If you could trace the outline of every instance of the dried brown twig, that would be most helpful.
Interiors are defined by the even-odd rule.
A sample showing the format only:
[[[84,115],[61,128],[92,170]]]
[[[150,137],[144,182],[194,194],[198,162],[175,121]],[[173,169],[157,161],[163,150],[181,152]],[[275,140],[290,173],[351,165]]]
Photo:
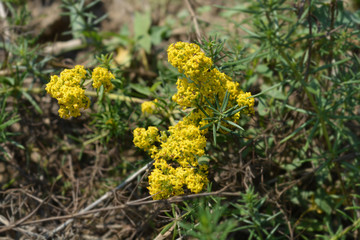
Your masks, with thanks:
[[[197,17],[189,1],[190,0],[184,0],[187,7],[190,13],[195,29],[196,37],[197,37],[197,41],[200,43],[202,42],[201,39],[201,35],[199,25],[197,19]]]
[[[139,175],[151,166],[152,166],[153,162],[153,161],[144,166],[128,178],[125,181],[115,188],[115,190],[113,191],[110,191],[106,193],[101,197],[97,200],[85,208],[79,211],[79,213],[72,215],[70,215],[70,219],[52,231],[49,235],[49,237],[51,237],[55,234],[63,229],[68,225],[73,222],[74,218],[75,217],[89,214],[92,211],[88,211],[95,207],[106,199],[113,195],[113,192],[120,189],[133,180]]]

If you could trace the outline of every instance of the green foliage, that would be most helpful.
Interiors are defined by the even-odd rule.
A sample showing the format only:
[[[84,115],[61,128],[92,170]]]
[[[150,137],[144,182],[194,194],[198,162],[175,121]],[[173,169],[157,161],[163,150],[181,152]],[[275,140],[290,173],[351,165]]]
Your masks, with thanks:
[[[151,37],[149,34],[149,32],[151,24],[151,15],[150,11],[148,11],[144,13],[136,12],[135,14],[134,25],[134,29],[135,39],[142,48],[148,53],[150,52],[151,46]]]
[[[224,218],[228,208],[227,204],[223,204],[219,199],[214,199],[214,201],[208,201],[211,199],[204,198],[196,203],[195,201],[194,206],[188,205],[188,210],[190,213],[190,217],[192,221],[190,223],[180,222],[180,226],[184,229],[184,236],[189,236],[205,240],[226,239],[230,232],[233,231],[237,224],[234,219],[230,219],[224,220]]]
[[[112,101],[107,98],[107,99],[99,103],[99,113],[93,114],[93,118],[92,124],[96,127],[97,131],[96,135],[95,140],[101,139],[105,140],[104,143],[108,143],[110,141],[118,138],[125,134],[128,130],[128,125],[123,121],[128,117],[127,114],[128,110],[126,106],[119,101]]]
[[[235,230],[246,230],[249,235],[249,239],[286,239],[285,237],[281,237],[278,233],[278,230],[283,224],[280,211],[268,213],[264,213],[262,209],[265,202],[266,202],[267,198],[265,197],[260,198],[258,194],[254,192],[254,188],[250,187],[245,193],[241,193],[241,197],[236,204],[232,204],[238,211],[233,211],[233,215],[239,222],[239,227]]]
[[[95,46],[97,50],[101,50],[104,46],[102,43],[102,37],[99,35],[97,25],[107,17],[106,13],[100,17],[95,16],[90,10],[93,7],[101,2],[101,0],[95,0],[85,6],[85,0],[76,1],[72,0],[62,0],[64,8],[69,11],[62,14],[66,16],[69,16],[70,20],[71,31],[66,33],[69,34],[71,33],[74,38],[79,38],[91,45]]]
[[[219,100],[217,96],[215,96],[215,107],[213,103],[211,103],[207,98],[206,100],[209,105],[204,106],[212,110],[213,110],[214,116],[210,117],[206,112],[202,106],[198,105],[199,108],[207,117],[203,119],[211,122],[199,129],[202,130],[208,128],[212,126],[213,136],[215,146],[217,144],[216,140],[217,132],[221,129],[226,132],[234,132],[234,131],[222,125],[222,123],[226,123],[239,130],[244,130],[243,128],[234,122],[226,119],[231,117],[242,110],[242,109],[246,108],[246,106],[242,107],[240,107],[236,105],[230,108],[226,109],[228,104],[230,94],[227,91],[221,104],[220,106]]]
[[[12,17],[8,19],[10,24],[12,25],[19,26],[25,26],[29,21],[30,17],[30,13],[27,9],[26,2],[25,0],[16,0],[12,1],[4,1],[5,5],[9,11]]]
[[[6,106],[6,102],[7,96],[5,95],[0,98],[1,102],[0,103],[1,110],[0,108],[0,154],[0,159],[2,159],[2,154],[3,154],[8,158],[10,157],[8,153],[4,147],[1,145],[9,143],[16,146],[20,148],[24,148],[22,145],[12,140],[11,141],[11,136],[15,135],[15,133],[13,133],[7,129],[9,127],[20,120],[19,116],[11,112],[5,110]]]
[[[311,191],[301,188],[294,188],[288,191],[288,195],[296,206],[306,207],[311,201],[309,197],[302,198],[297,196],[306,194],[315,196],[312,209],[319,209],[326,217],[308,217],[308,211],[294,222],[295,232],[304,236],[311,236],[317,232],[334,228],[334,209],[341,209],[351,201],[350,193],[356,192],[355,182],[352,174],[358,175],[358,167],[359,136],[353,131],[360,121],[357,108],[360,99],[358,82],[359,74],[355,69],[359,69],[359,59],[355,53],[360,49],[352,40],[355,36],[359,37],[359,31],[355,28],[359,16],[345,10],[341,2],[332,1],[330,5],[321,1],[309,1],[300,6],[291,6],[285,1],[256,1],[245,7],[228,9],[224,11],[233,16],[240,12],[250,15],[242,22],[233,22],[237,27],[245,32],[250,41],[243,49],[254,49],[247,57],[234,61],[228,55],[227,62],[220,64],[223,69],[244,70],[251,74],[244,75],[248,83],[261,78],[260,88],[262,92],[255,95],[258,99],[259,128],[253,130],[263,134],[268,125],[275,122],[281,123],[279,127],[275,127],[266,139],[260,140],[257,145],[257,152],[263,152],[263,146],[270,148],[286,147],[285,152],[279,152],[273,160],[288,173],[288,177],[279,178],[278,184],[291,180],[296,173],[304,171],[310,161],[313,167],[309,168],[316,180]],[[336,218],[346,225],[346,219]],[[284,162],[281,157],[290,158]],[[326,191],[322,189],[330,184]],[[343,157],[349,161],[342,161]]]

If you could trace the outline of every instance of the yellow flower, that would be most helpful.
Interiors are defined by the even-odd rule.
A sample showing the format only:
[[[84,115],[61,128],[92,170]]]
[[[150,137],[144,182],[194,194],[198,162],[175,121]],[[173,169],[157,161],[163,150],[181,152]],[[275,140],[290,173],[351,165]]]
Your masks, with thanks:
[[[113,89],[113,86],[111,82],[111,79],[115,79],[114,75],[106,69],[101,67],[97,67],[93,70],[92,74],[93,84],[92,83],[93,88],[100,88],[101,85],[103,85],[106,93]]]
[[[170,135],[165,142],[161,143],[161,149],[159,152],[158,156],[167,160],[171,161],[175,161],[183,167],[190,166],[194,167],[198,165],[197,161],[196,156],[201,156],[205,154],[204,149],[206,146],[206,138],[201,133],[198,127],[194,125],[186,125],[181,121],[174,126],[170,127],[168,131],[169,131]]]
[[[155,113],[156,111],[157,106],[156,103],[158,102],[156,98],[154,101],[147,101],[142,103],[141,106],[141,110],[144,115],[151,114]]]
[[[189,174],[186,178],[186,183],[187,187],[191,192],[198,193],[204,188],[204,186],[208,181],[208,180],[205,175],[204,177],[202,174],[197,173],[195,174]]]
[[[146,150],[144,151],[149,151],[154,144],[160,140],[160,138],[158,130],[156,127],[150,127],[146,130],[145,128],[136,128],[133,133],[134,137],[133,141],[135,145],[136,146],[140,148]]]
[[[184,108],[194,106],[199,98],[200,93],[197,89],[195,83],[191,83],[189,82],[184,78],[179,78],[177,81],[177,88],[178,92],[174,95],[172,96],[172,100]]]
[[[255,113],[254,109],[254,105],[255,101],[253,97],[251,97],[251,93],[249,92],[245,92],[247,93],[242,93],[237,96],[237,102],[240,107],[246,106],[248,107],[244,109],[243,112],[249,115],[253,115]]]
[[[213,64],[211,58],[206,57],[204,53],[201,50],[199,46],[195,44],[191,44],[183,42],[179,42],[170,45],[167,50],[168,54],[168,59],[171,64],[178,69],[180,73],[184,73],[187,77],[192,79],[193,81],[198,77],[210,68]]]
[[[181,121],[168,130],[169,136],[164,132],[159,132],[156,127],[149,127],[147,130],[143,128],[138,128],[134,130],[134,144],[138,147],[143,149],[151,154],[155,161],[154,166],[155,168],[149,177],[149,191],[154,199],[161,199],[182,194],[184,193],[184,187],[195,193],[201,191],[207,180],[207,168],[198,166],[197,157],[204,155],[204,149],[206,145],[206,139],[197,126],[191,124],[187,125]],[[189,175],[195,175],[195,180],[199,180],[199,182],[190,181]],[[160,144],[160,147],[155,146]]]
[[[46,86],[45,90],[54,98],[58,100],[59,108],[58,112],[60,117],[66,119],[72,116],[77,117],[81,115],[80,110],[81,108],[85,109],[89,108],[90,102],[89,98],[85,94],[85,90],[81,88],[80,84],[82,80],[84,80],[86,73],[86,71],[83,66],[78,65],[71,69],[66,69],[60,73],[60,77],[56,75],[51,76],[51,80]]]
[[[80,109],[82,108],[86,109],[88,108],[90,104],[90,100],[89,99],[85,94],[85,90],[79,87],[71,87],[63,86],[61,89],[62,93],[63,93],[61,98],[58,98],[58,102],[60,107],[59,111],[59,116],[66,119],[70,117],[70,116],[77,117],[81,115],[80,113]]]

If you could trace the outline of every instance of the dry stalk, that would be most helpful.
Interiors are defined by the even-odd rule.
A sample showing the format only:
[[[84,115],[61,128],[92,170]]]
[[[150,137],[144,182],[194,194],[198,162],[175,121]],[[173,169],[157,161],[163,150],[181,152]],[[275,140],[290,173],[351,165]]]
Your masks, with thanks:
[[[197,19],[197,17],[189,1],[190,0],[184,0],[187,8],[188,8],[189,11],[194,25],[196,35],[198,43],[202,43],[201,39],[201,35],[199,25]]]

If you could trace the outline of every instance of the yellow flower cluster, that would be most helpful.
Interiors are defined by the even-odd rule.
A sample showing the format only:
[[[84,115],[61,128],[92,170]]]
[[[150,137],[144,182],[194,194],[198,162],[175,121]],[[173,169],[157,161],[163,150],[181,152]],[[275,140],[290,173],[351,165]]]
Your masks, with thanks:
[[[199,104],[204,103],[206,98],[212,102],[215,102],[214,96],[218,96],[221,101],[225,95],[227,90],[230,94],[230,100],[233,101],[235,100],[240,107],[247,106],[242,112],[246,114],[250,114],[254,113],[254,100],[251,96],[251,92],[244,93],[239,87],[239,83],[235,82],[227,75],[212,67],[213,64],[211,58],[206,57],[198,45],[184,42],[177,42],[177,43],[170,45],[168,49],[168,59],[171,64],[179,70],[179,72],[184,74],[186,78],[179,78],[177,82],[177,87],[178,91],[172,98],[174,101],[184,108],[191,107],[195,107]],[[239,113],[237,117],[240,117]]]
[[[93,70],[92,74],[93,84],[92,83],[93,88],[100,88],[101,85],[103,85],[106,93],[113,89],[113,86],[111,82],[111,79],[115,79],[114,75],[106,69],[102,67],[97,67]]]
[[[90,104],[90,100],[85,94],[85,90],[81,88],[81,82],[85,79],[86,71],[83,66],[79,65],[75,65],[74,69],[66,69],[60,73],[60,77],[56,75],[52,76],[50,81],[47,85],[45,89],[52,97],[57,99],[60,107],[58,111],[60,117],[66,119],[71,116],[76,117],[80,116],[80,108],[87,109]]]
[[[208,181],[207,176],[207,165],[198,165],[197,157],[204,155],[204,149],[206,145],[206,139],[201,133],[198,127],[194,125],[187,125],[181,121],[174,126],[170,127],[168,131],[169,135],[164,131],[159,133],[158,129],[150,126],[147,130],[143,128],[138,128],[134,130],[134,144],[138,147],[143,149],[148,152],[155,161],[154,165],[155,169],[151,173],[149,177],[149,193],[153,195],[153,199],[162,199],[177,195],[183,194],[185,185],[192,193],[197,193],[201,191]]]
[[[51,80],[47,85],[45,89],[52,97],[58,99],[59,108],[58,112],[60,117],[67,119],[71,117],[71,116],[76,117],[80,116],[80,110],[81,108],[85,109],[89,108],[90,102],[89,98],[85,95],[85,91],[83,85],[86,75],[86,71],[83,66],[77,65],[72,69],[66,69],[61,72],[59,76],[55,75],[51,76]],[[98,89],[102,84],[104,87],[106,92],[110,91],[113,87],[110,79],[115,79],[114,75],[106,69],[101,67],[97,67],[92,71],[93,87]]]
[[[207,99],[214,103],[216,95],[221,101],[227,92],[230,93],[228,109],[234,106],[246,107],[241,111],[232,116],[229,120],[236,122],[240,117],[240,113],[249,114],[254,114],[254,100],[249,92],[244,93],[239,87],[239,83],[233,82],[231,78],[225,74],[212,67],[213,63],[211,58],[206,57],[198,45],[180,42],[168,46],[168,60],[177,70],[185,76],[177,80],[177,93],[171,97],[177,103],[184,109],[188,107],[195,108],[192,112],[181,121],[174,126],[169,127],[168,132],[162,131],[160,133],[156,127],[149,127],[147,130],[143,128],[138,128],[134,130],[134,144],[148,152],[154,160],[154,168],[149,177],[149,190],[154,199],[161,199],[182,194],[185,192],[184,187],[194,193],[200,192],[204,187],[208,181],[207,177],[208,165],[198,163],[198,158],[205,154],[206,140],[205,135],[208,129],[200,130],[200,128],[208,124],[207,117],[204,112],[199,109],[197,105],[203,105]],[[155,107],[153,102],[145,102],[142,105],[142,113],[152,113]],[[210,108],[203,109],[208,116],[212,116],[213,112]],[[230,124],[224,124],[225,127],[232,128]]]
[[[143,128],[136,128],[133,133],[134,137],[133,141],[135,145],[136,146],[150,153],[153,158],[158,150],[158,149],[155,145],[155,143],[160,142],[160,138],[159,131],[156,127],[150,126],[147,130]]]
[[[157,108],[156,102],[157,104],[158,100],[156,99],[153,101],[147,101],[142,103],[141,106],[141,110],[144,115],[152,114],[156,112]]]
[[[183,42],[178,42],[169,46],[168,51],[168,60],[174,67],[178,68],[179,72],[185,74],[188,78],[195,79],[202,77],[208,69],[210,69],[213,64],[212,60],[206,56],[201,50],[199,46],[195,44],[191,44]]]

